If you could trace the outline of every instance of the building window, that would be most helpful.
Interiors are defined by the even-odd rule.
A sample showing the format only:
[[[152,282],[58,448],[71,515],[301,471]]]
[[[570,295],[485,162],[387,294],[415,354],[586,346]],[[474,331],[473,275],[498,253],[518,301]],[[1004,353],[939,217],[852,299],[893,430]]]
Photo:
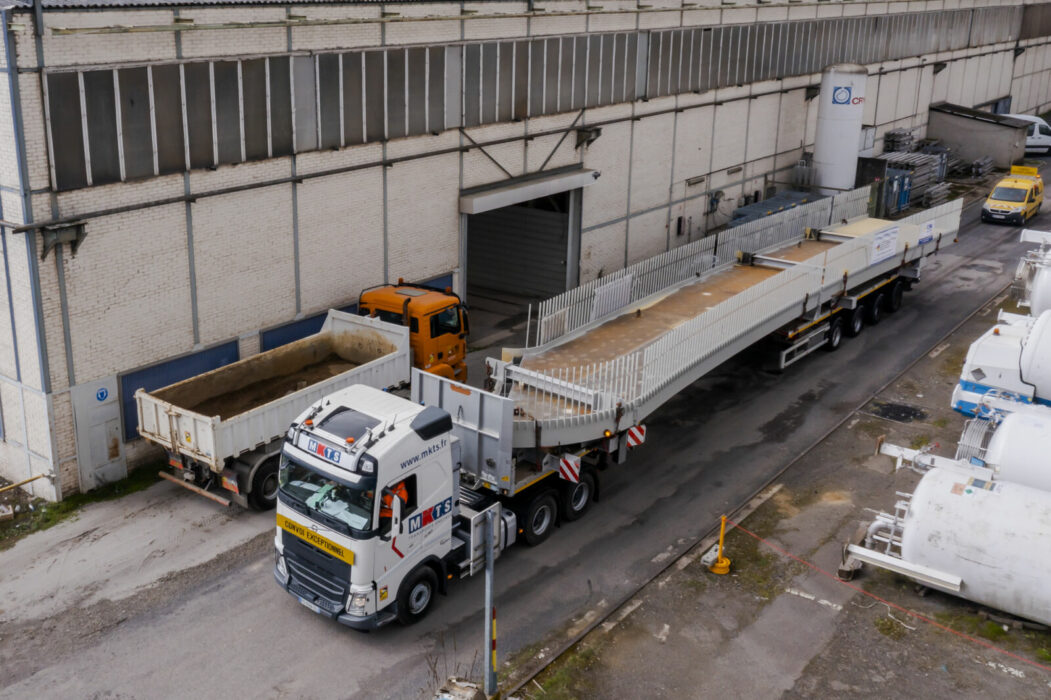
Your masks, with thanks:
[[[864,64],[988,44],[1051,34],[1050,4],[999,7],[709,27],[607,33],[423,47],[396,47],[354,51],[46,73],[45,85],[51,164],[55,188],[60,190],[344,146],[569,111],[818,72],[829,64],[846,61]]]

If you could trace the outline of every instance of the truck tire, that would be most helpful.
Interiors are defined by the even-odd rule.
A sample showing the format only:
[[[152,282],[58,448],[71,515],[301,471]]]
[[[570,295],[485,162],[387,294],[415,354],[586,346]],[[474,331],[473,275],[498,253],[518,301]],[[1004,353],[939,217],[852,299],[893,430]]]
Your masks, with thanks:
[[[594,475],[589,471],[582,471],[578,483],[567,482],[563,485],[561,503],[562,517],[567,521],[574,521],[582,517],[590,507],[593,501],[596,490],[596,481]]]
[[[278,457],[275,455],[262,463],[257,469],[252,478],[251,489],[249,495],[249,501],[254,510],[265,511],[275,507],[279,482],[278,477]]]
[[[844,333],[844,323],[842,315],[837,314],[831,319],[829,328],[826,334],[827,341],[823,347],[827,352],[833,352],[841,346]]]
[[[411,625],[423,618],[431,607],[438,589],[438,582],[436,574],[429,566],[424,565],[420,567],[407,578],[400,588],[397,599],[397,614],[399,622],[405,625]]]
[[[875,293],[867,305],[865,305],[865,321],[870,325],[876,325],[882,320],[887,294],[882,290]]]
[[[558,512],[557,500],[553,491],[546,491],[536,496],[526,508],[524,520],[522,520],[526,545],[535,546],[546,540],[554,528]]]
[[[865,310],[864,306],[860,305],[853,309],[844,312],[845,316],[845,324],[844,331],[847,337],[857,337],[862,331],[864,327],[864,318]]]
[[[899,279],[893,283],[885,300],[885,311],[888,313],[894,313],[900,309],[903,304],[903,299],[905,288],[905,283]]]

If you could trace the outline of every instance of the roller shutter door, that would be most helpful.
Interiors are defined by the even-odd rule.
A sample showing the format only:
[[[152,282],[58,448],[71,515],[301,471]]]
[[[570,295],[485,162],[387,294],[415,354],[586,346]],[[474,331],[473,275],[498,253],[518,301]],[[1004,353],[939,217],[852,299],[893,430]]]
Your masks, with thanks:
[[[549,298],[565,291],[567,282],[566,265],[568,246],[568,215],[563,212],[551,212],[525,206],[515,205],[469,216],[468,221],[468,248],[467,263],[468,285],[526,296]]]

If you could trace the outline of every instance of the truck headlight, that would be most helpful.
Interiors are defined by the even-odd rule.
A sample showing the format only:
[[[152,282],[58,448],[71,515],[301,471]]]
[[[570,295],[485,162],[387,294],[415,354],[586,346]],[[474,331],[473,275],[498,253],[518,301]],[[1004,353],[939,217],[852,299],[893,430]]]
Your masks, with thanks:
[[[356,592],[351,594],[346,607],[347,613],[360,616],[364,616],[368,598],[368,593],[362,592]]]
[[[278,574],[280,577],[283,584],[288,584],[289,576],[286,563],[284,557],[279,553],[275,553],[275,559],[276,569]]]

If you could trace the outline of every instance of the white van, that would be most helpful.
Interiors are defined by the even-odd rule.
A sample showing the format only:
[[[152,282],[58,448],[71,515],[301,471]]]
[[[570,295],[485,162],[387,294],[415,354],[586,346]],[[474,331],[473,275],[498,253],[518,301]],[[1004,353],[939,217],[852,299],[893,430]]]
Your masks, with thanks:
[[[1033,151],[1047,154],[1051,153],[1051,128],[1045,120],[1037,116],[1021,114],[1007,114],[1006,116],[1031,123],[1027,129],[1026,146],[1026,151]]]

